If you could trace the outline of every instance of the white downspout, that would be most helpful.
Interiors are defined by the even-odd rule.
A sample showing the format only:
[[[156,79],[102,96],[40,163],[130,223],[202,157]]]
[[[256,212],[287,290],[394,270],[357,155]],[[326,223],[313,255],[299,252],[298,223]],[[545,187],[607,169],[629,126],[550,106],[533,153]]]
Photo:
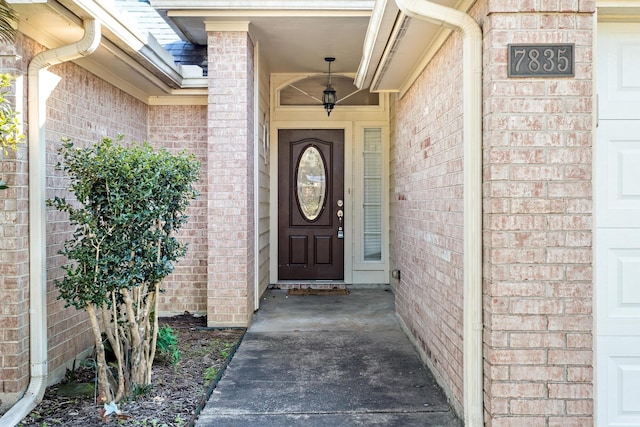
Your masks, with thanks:
[[[472,427],[483,426],[483,374],[482,341],[483,324],[482,315],[482,32],[476,21],[466,13],[424,0],[396,0],[399,9],[410,17],[460,30],[463,36],[463,98],[464,192],[464,304],[463,325],[464,333],[463,358],[464,372],[463,376],[464,410],[465,426]]]
[[[77,42],[42,52],[33,58],[28,67],[28,136],[29,168],[29,214],[30,314],[30,383],[23,397],[7,412],[0,419],[0,427],[14,427],[42,400],[47,383],[48,368],[47,323],[47,306],[46,301],[47,285],[46,262],[46,138],[46,104],[47,96],[40,86],[40,73],[49,66],[87,56],[94,52],[100,44],[101,34],[101,26],[97,20],[92,19],[84,22],[85,33],[82,39]]]

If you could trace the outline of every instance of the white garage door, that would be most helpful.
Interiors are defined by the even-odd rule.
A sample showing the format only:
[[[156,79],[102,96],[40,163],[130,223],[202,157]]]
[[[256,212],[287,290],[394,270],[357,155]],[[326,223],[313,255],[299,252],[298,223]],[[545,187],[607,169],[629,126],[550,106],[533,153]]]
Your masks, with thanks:
[[[597,64],[597,89],[599,100],[599,121],[595,145],[595,247],[596,355],[596,413],[598,426],[640,426],[640,23],[600,23],[598,27]]]

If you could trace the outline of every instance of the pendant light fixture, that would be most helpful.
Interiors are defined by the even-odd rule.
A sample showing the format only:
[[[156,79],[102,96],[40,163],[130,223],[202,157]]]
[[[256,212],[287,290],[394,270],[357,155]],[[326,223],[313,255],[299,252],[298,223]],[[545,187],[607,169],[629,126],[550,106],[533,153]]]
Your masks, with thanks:
[[[331,63],[336,59],[333,57],[326,57],[324,58],[328,65],[328,79],[326,88],[323,92],[322,100],[323,104],[328,116],[329,116],[336,103],[337,98],[335,89],[331,85]]]

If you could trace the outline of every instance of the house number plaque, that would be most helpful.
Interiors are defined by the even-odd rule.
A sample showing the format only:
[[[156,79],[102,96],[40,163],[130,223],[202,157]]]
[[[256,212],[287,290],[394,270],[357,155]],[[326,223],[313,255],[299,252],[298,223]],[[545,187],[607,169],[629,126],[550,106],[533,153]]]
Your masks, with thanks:
[[[574,58],[575,44],[545,44],[541,45],[527,44],[510,44],[508,47],[508,77],[571,77],[575,75],[574,64]]]

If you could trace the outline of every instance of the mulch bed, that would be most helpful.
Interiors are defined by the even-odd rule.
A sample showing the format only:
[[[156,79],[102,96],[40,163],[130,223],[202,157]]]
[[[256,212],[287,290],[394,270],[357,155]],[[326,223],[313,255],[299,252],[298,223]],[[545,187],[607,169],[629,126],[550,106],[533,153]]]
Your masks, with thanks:
[[[53,426],[78,427],[101,426],[105,427],[131,426],[181,427],[192,426],[244,334],[244,329],[206,329],[206,317],[198,317],[185,313],[184,315],[160,319],[160,325],[168,325],[176,332],[178,340],[178,348],[181,354],[178,364],[174,366],[162,358],[156,357],[153,370],[152,387],[148,393],[119,404],[120,416],[111,415],[105,419],[101,417],[102,406],[95,403],[94,397],[72,397],[74,389],[86,396],[94,389],[90,386],[95,381],[95,372],[90,363],[83,363],[72,371],[68,371],[64,382],[47,388],[43,400],[20,425],[24,427],[31,426]],[[90,392],[85,391],[88,384]]]

